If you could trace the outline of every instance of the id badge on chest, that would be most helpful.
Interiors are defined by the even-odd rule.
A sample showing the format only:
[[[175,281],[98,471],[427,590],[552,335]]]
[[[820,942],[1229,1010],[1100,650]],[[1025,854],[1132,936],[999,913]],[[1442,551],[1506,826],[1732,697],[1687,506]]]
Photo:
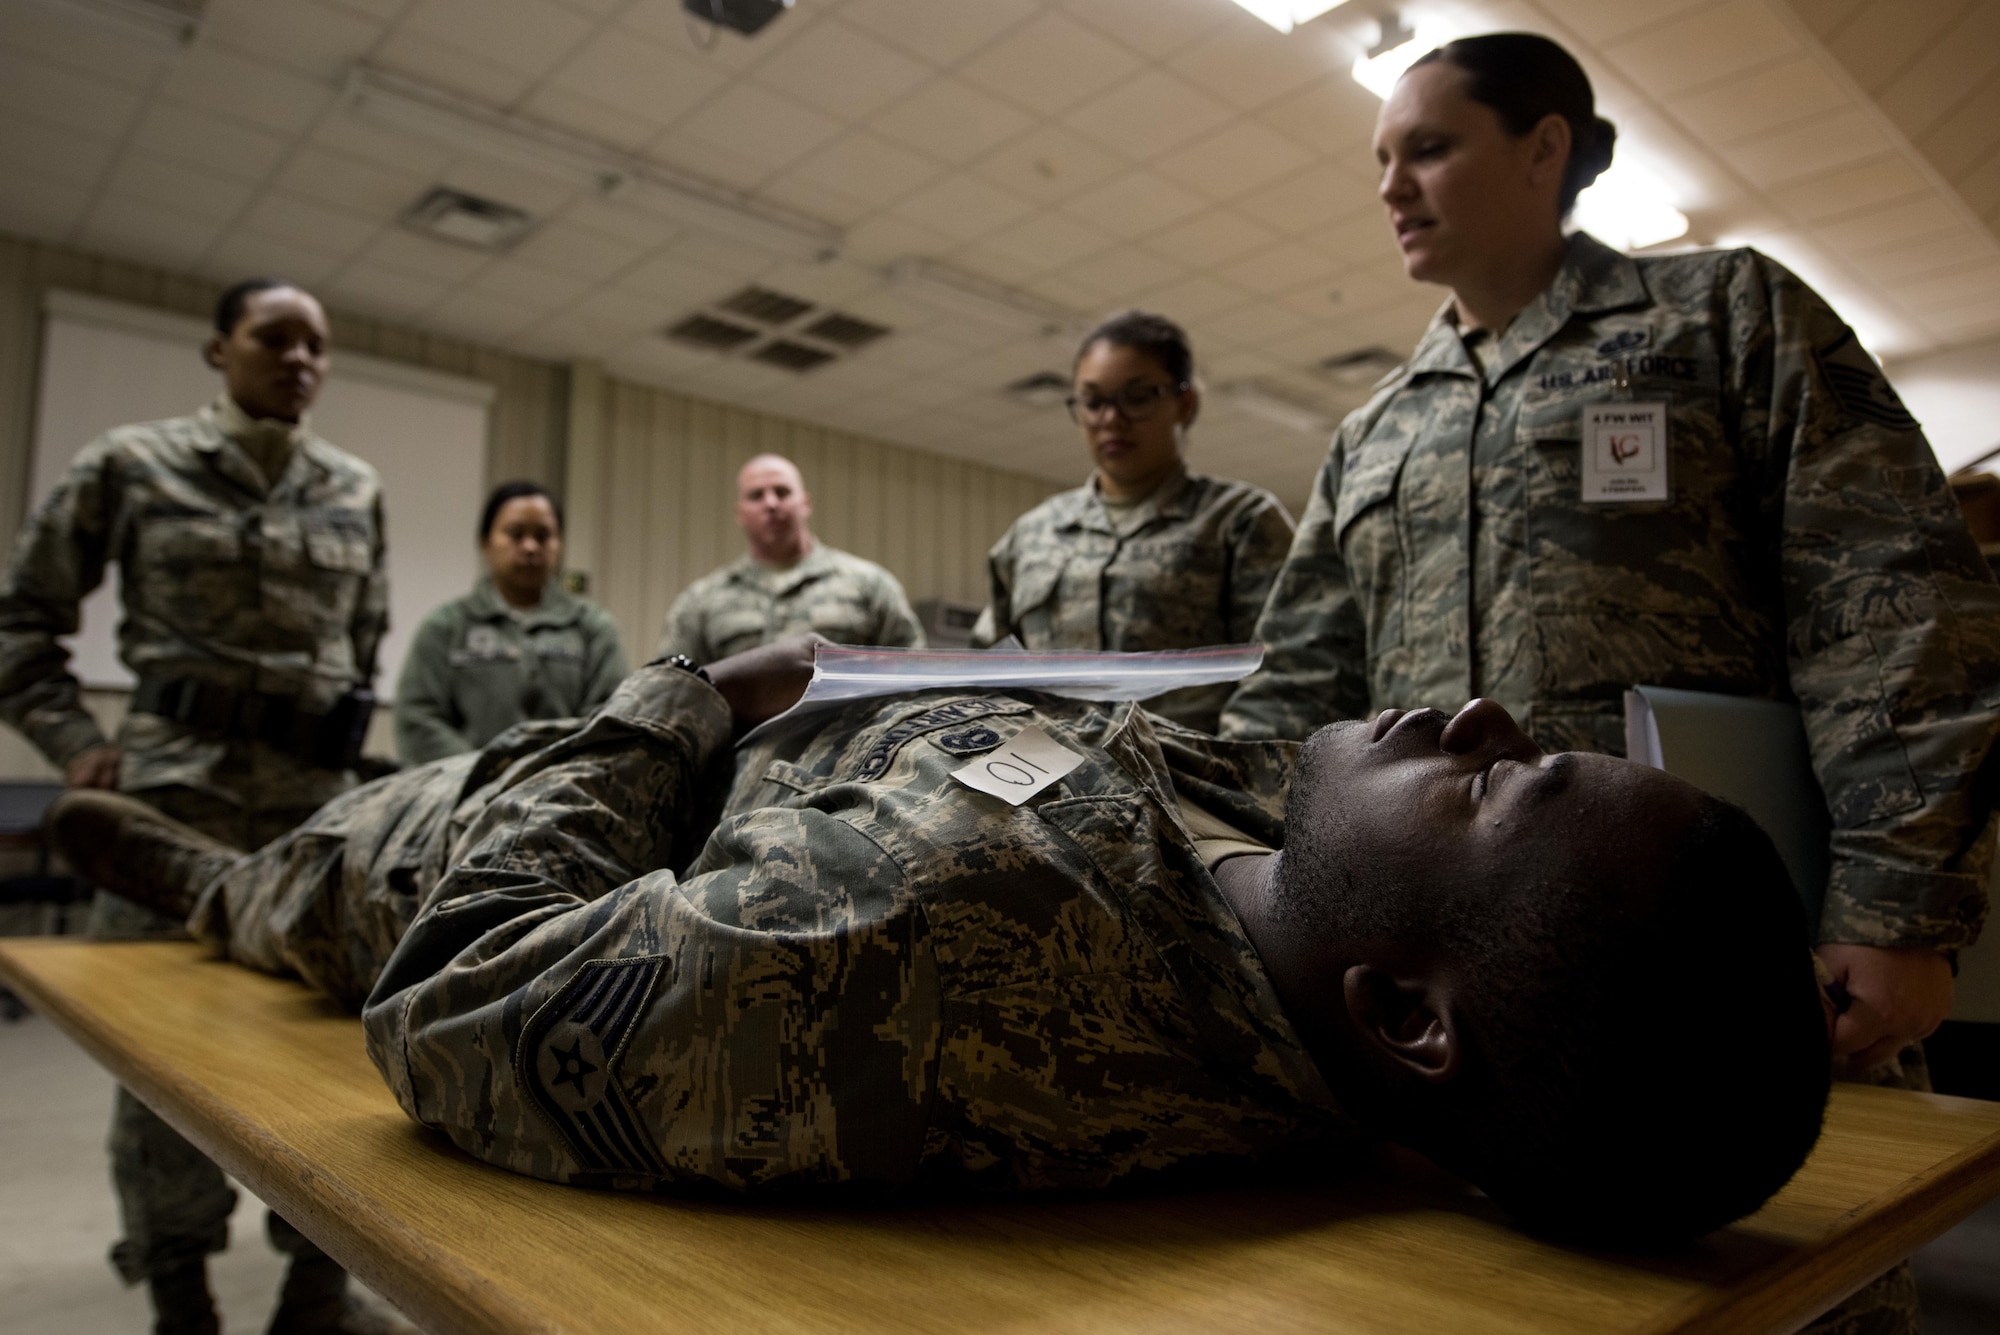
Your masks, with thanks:
[[[1588,505],[1671,501],[1668,403],[1615,400],[1583,407],[1581,425],[1581,500]]]

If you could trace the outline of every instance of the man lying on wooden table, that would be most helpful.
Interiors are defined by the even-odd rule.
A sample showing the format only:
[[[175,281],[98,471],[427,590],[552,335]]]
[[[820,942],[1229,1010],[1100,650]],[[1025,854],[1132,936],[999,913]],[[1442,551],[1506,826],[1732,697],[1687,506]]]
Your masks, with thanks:
[[[1663,773],[1597,754],[1544,755],[1490,702],[1329,726],[1304,744],[1218,742],[1142,711],[1028,693],[938,691],[860,702],[738,757],[730,795],[731,734],[788,706],[809,676],[811,647],[794,640],[693,670],[660,663],[638,671],[587,721],[522,725],[485,749],[392,776],[336,799],[296,833],[243,857],[114,794],[73,793],[52,817],[58,840],[83,873],[121,894],[190,915],[190,928],[252,968],[293,973],[362,1012],[368,1050],[407,1113],[480,1159],[547,1180],[638,1189],[708,1184],[750,1195],[803,1187],[1083,1189],[1250,1161],[1307,1169],[1371,1133],[1409,1144],[1484,1188],[1527,1226],[1605,1246],[1692,1238],[1752,1211],[1793,1174],[1816,1139],[1828,1090],[1828,1039],[1801,916],[1779,856],[1746,815]],[[1018,806],[953,777],[959,770],[1043,783]]]

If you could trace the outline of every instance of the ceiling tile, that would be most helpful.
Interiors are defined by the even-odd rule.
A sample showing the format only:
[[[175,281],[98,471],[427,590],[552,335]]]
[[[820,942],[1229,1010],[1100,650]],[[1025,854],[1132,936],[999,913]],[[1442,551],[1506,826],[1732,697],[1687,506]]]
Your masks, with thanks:
[[[938,164],[864,129],[855,129],[819,149],[789,170],[788,176],[801,178],[873,205],[878,208],[892,203],[943,175]]]
[[[454,164],[441,174],[438,182],[491,200],[514,206],[536,217],[545,217],[559,210],[586,192],[577,182],[558,179],[517,165],[468,158]]]
[[[1325,165],[1315,165],[1289,179],[1251,194],[1238,201],[1240,210],[1263,224],[1289,235],[1321,234],[1328,228],[1365,213],[1372,217],[1386,244],[1387,230],[1374,190],[1355,181],[1345,173]]]
[[[1135,248],[1112,249],[1066,268],[1048,280],[1037,283],[1033,289],[1076,309],[1110,309],[1132,305],[1139,292],[1162,287],[1186,275],[1184,269],[1163,257]]]
[[[1879,92],[1895,75],[1904,70],[1968,8],[1961,0],[1895,0],[1891,3],[1871,3],[1857,6],[1826,43],[1829,50],[1866,90]],[[1799,10],[1809,13],[1815,6],[1801,3]]]
[[[76,237],[79,243],[91,249],[176,270],[188,270],[215,241],[221,230],[221,224],[210,218],[197,217],[132,196],[108,193],[99,197]]]
[[[913,95],[877,114],[872,123],[880,133],[956,166],[962,166],[1028,127],[1030,118],[1017,109],[981,91],[954,81],[938,81],[922,87]]]
[[[334,114],[323,118],[312,130],[309,142],[380,167],[433,180],[449,166],[455,154],[434,140],[381,125],[352,114]]]
[[[1154,60],[1163,58],[1228,23],[1232,10],[1212,0],[1062,0],[1070,13]]]
[[[615,152],[640,155],[661,134],[661,122],[639,118],[609,104],[552,84],[542,84],[521,106],[521,114],[530,120],[562,130]]]
[[[355,14],[365,18],[388,20],[397,18],[408,5],[408,0],[309,0],[314,4],[340,11]]]
[[[1038,270],[1059,268],[1106,249],[1113,244],[1113,238],[1101,231],[1058,213],[1041,212],[985,238],[985,244],[1031,264]]]
[[[1129,239],[1159,230],[1208,207],[1205,200],[1151,172],[1138,170],[1111,179],[1064,205],[1065,211],[1117,237]]]
[[[508,300],[544,313],[558,309],[582,297],[591,285],[574,277],[535,267],[510,255],[482,270],[466,289]]]
[[[337,82],[351,63],[363,57],[387,30],[384,21],[299,0],[221,0],[207,5],[201,31],[200,43],[217,45],[258,62],[275,64],[318,81]]]
[[[1274,233],[1241,214],[1225,208],[1216,208],[1147,238],[1147,247],[1195,269],[1212,269],[1272,244],[1277,239]]]
[[[417,0],[397,28],[448,43],[465,54],[537,79],[548,75],[559,62],[590,34],[594,25],[586,17],[543,0],[507,0],[504,16],[495,14],[493,0]]]
[[[151,89],[164,67],[179,54],[148,43],[128,41],[86,14],[55,4],[8,4],[5,24],[0,26],[0,46],[21,58],[40,61],[139,93]]]
[[[466,289],[448,295],[427,313],[427,321],[448,333],[477,344],[492,345],[503,342],[511,335],[534,323],[541,314],[537,309],[474,289]]]
[[[53,122],[87,135],[107,139],[120,138],[128,130],[141,104],[140,97],[106,82],[21,57],[13,52],[0,51],[0,109]]]
[[[291,146],[286,139],[200,109],[156,100],[138,125],[133,140],[134,146],[167,159],[183,162],[242,180],[261,180],[269,176]]]
[[[104,187],[110,193],[172,211],[190,218],[221,224],[239,213],[251,198],[252,188],[245,183],[148,154],[129,151],[118,161]]]
[[[1904,281],[1897,286],[1895,295],[1907,307],[1919,310],[1933,307],[1949,308],[1980,302],[1996,304],[1995,315],[2000,315],[2000,261],[1991,261],[1960,266],[1949,272],[1925,278]]]
[[[368,212],[386,221],[413,205],[435,178],[393,169],[306,144],[296,151],[275,178],[275,184],[299,196],[359,212]]]
[[[1955,180],[1995,155],[2000,148],[2000,76],[1989,79],[1953,110],[1933,123],[1917,140],[1917,148],[1948,179]]]
[[[1253,295],[1236,286],[1202,274],[1196,274],[1179,281],[1151,289],[1140,295],[1141,305],[1179,321],[1195,322],[1245,304]]]
[[[257,201],[242,220],[242,225],[257,233],[280,239],[295,239],[301,244],[326,253],[348,256],[381,230],[381,220],[348,213],[325,202],[274,190]]]
[[[628,118],[661,129],[716,94],[728,80],[725,72],[669,45],[645,40],[620,29],[600,33],[580,46],[549,76],[549,86],[607,105]]]
[[[1037,12],[1036,0],[985,0],[972,4],[941,4],[934,0],[849,0],[839,8],[840,17],[943,67],[956,64]]]
[[[843,229],[855,225],[879,210],[878,202],[847,193],[795,174],[784,174],[758,182],[756,193],[760,200],[815,218],[830,226]]]
[[[851,120],[862,118],[901,97],[934,76],[931,67],[852,27],[829,18],[758,66],[755,77],[764,84],[831,115]]]
[[[400,272],[350,268],[322,284],[321,296],[333,304],[366,314],[391,319],[411,319],[444,296],[449,291],[446,284],[414,277]]]
[[[957,241],[973,240],[1017,220],[1032,210],[1030,205],[972,175],[960,173],[945,178],[910,195],[894,205],[893,214]]]
[[[1317,154],[1370,139],[1380,102],[1345,72],[1331,74],[1259,109],[1255,114],[1259,121],[1285,134]]]
[[[1201,337],[1235,343],[1254,344],[1293,339],[1310,324],[1306,318],[1281,306],[1259,302],[1252,302],[1225,313],[1208,317],[1200,323]]]
[[[663,244],[679,230],[659,216],[614,200],[587,194],[580,197],[559,215],[562,222],[647,249]]]
[[[951,248],[950,239],[907,220],[888,214],[880,214],[847,230],[845,253],[858,263],[881,265],[908,255],[938,255]]]
[[[93,192],[83,185],[22,168],[10,167],[6,177],[7,188],[0,191],[0,229],[18,235],[54,240],[65,238],[80,221]]]
[[[1129,162],[1060,126],[1043,124],[1007,144],[979,163],[975,169],[980,175],[1015,194],[1044,205],[1060,203],[1126,169]]]
[[[352,268],[378,272],[383,271],[441,282],[449,286],[461,284],[494,261],[493,252],[443,242],[402,228],[386,229],[351,261]]]
[[[240,227],[225,232],[203,257],[200,267],[202,272],[226,284],[238,281],[249,275],[281,275],[286,281],[300,284],[310,289],[321,282],[345,261],[343,257],[315,250],[294,240],[269,237]],[[335,325],[335,343],[339,342],[339,330]]]
[[[1858,108],[1815,119],[1808,123],[1722,147],[1717,151],[1749,178],[1769,186],[1849,166],[1892,150],[1892,145],[1875,120]]]
[[[1278,179],[1296,173],[1313,161],[1311,155],[1295,142],[1256,120],[1241,119],[1162,158],[1155,166],[1160,173],[1215,201],[1232,200]]]
[[[1251,110],[1280,98],[1351,64],[1351,48],[1335,30],[1312,23],[1285,35],[1246,13],[1236,12],[1223,25],[1171,56],[1165,64],[1174,72],[1240,110]]]
[[[1846,105],[1847,95],[1830,74],[1813,58],[1801,56],[1673,100],[1672,109],[1692,131],[1713,143],[1730,143],[1780,127],[1835,112]]]
[[[1964,227],[1960,217],[1945,201],[1926,195],[1917,199],[1863,212],[1815,227],[1815,235],[1839,251],[1867,251],[1908,244],[1942,232],[1950,232]]]
[[[335,87],[232,53],[198,43],[175,64],[160,84],[161,94],[270,131],[295,135],[322,114],[338,93]]]
[[[1316,250],[1288,242],[1284,242],[1220,267],[1218,273],[1226,279],[1262,296],[1270,296],[1291,293],[1305,286],[1320,287],[1332,286],[1331,280],[1343,267]]]
[[[1647,4],[1607,3],[1603,0],[1539,0],[1540,7],[1552,13],[1580,36],[1595,45],[1606,44],[1637,31],[1666,27],[1676,15],[1710,4],[1714,0],[1650,0]]]
[[[660,309],[660,323],[664,324],[690,309],[727,295],[737,284],[727,276],[668,256],[655,256],[642,261],[620,274],[619,283],[629,293],[647,298]]]
[[[1075,108],[1065,119],[1070,127],[1115,151],[1140,160],[1150,159],[1218,127],[1232,114],[1226,105],[1184,81],[1157,69],[1150,69]]]
[[[961,65],[956,74],[1041,116],[1056,113],[1112,85],[1140,68],[1140,59],[1125,47],[1060,13],[1044,14],[1001,38]]]
[[[618,26],[676,50],[711,67],[729,74],[740,74],[769,59],[817,25],[814,8],[793,8],[750,39],[724,28],[711,31],[697,20],[691,21],[680,0],[633,0],[614,17]]]
[[[1711,84],[1798,53],[1798,41],[1760,0],[1724,0],[1719,4],[1694,12],[1604,47],[1607,56],[1627,78],[1656,95],[1665,96]]]
[[[23,170],[35,178],[55,179],[83,188],[96,184],[112,163],[116,147],[113,141],[87,136],[62,126],[17,115],[9,117],[6,132],[0,135],[0,162],[5,162],[10,170]],[[8,178],[8,194],[23,189]]]
[[[1929,185],[1902,155],[1892,155],[1821,176],[1771,189],[1770,196],[1796,218],[1809,222],[1848,214],[1907,196],[1924,194]]]
[[[709,100],[675,126],[655,150],[676,153],[683,139],[705,140],[741,160],[747,168],[768,175],[807,154],[840,131],[840,124],[831,118],[786,97],[751,84],[736,82]]]
[[[512,107],[527,92],[535,77],[457,49],[446,41],[405,28],[397,28],[371,54],[369,63],[493,107]]]
[[[1879,95],[1880,106],[1907,134],[1918,136],[2000,70],[2000,4],[1986,3],[1971,6],[1910,68],[1898,74]]]

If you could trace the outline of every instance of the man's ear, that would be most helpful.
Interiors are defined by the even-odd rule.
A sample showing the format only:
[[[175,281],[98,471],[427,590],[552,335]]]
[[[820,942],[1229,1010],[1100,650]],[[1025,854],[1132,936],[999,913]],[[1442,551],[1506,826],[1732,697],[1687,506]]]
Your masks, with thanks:
[[[1450,1083],[1459,1069],[1462,1052],[1445,980],[1433,974],[1397,975],[1372,965],[1356,964],[1343,974],[1343,998],[1351,1022],[1364,1043],[1406,1074],[1435,1086]]]
[[[221,334],[212,334],[203,347],[203,359],[208,366],[218,371],[223,369],[223,340]]]

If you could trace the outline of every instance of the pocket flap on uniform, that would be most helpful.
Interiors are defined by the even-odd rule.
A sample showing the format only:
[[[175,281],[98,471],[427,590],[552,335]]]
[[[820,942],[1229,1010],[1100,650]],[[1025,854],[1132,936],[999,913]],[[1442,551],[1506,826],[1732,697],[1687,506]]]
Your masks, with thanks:
[[[1010,612],[1017,621],[1021,615],[1045,605],[1055,594],[1063,572],[1063,563],[1059,560],[1030,560],[1016,569],[1015,580],[1009,596]]]
[[[1390,441],[1364,444],[1348,461],[1340,482],[1340,493],[1336,501],[1334,527],[1337,540],[1358,516],[1393,497],[1410,442],[1408,436],[1399,436]]]
[[[183,566],[232,564],[240,560],[242,551],[241,537],[235,520],[226,517],[181,515],[170,517],[151,517],[143,519],[138,526],[137,544],[140,563],[148,565]]]

